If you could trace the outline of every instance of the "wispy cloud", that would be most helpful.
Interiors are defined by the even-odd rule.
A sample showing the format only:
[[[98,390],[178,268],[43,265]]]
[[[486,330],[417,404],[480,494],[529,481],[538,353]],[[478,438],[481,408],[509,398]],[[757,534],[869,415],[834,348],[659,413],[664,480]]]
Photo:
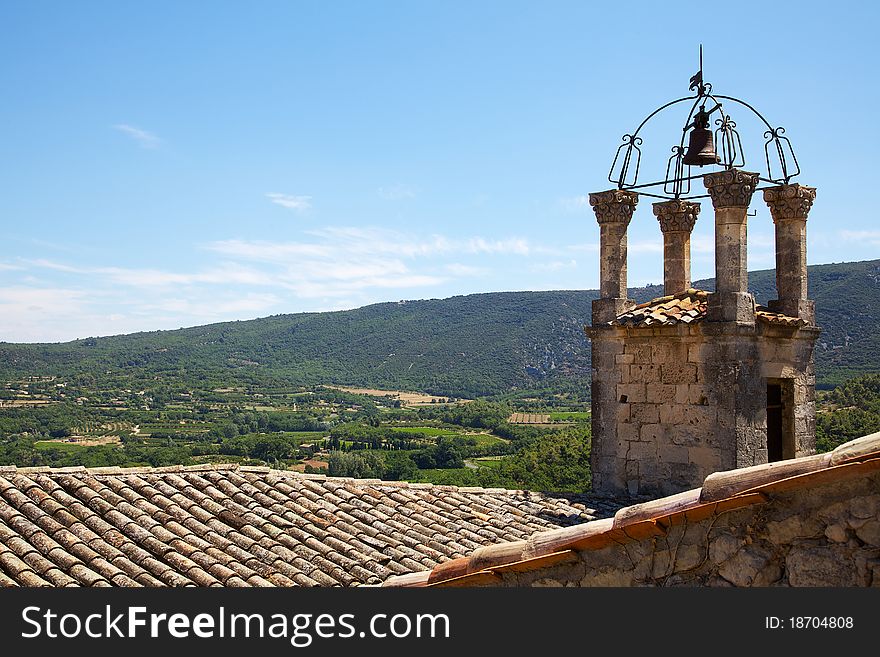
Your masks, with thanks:
[[[377,191],[378,194],[382,199],[395,201],[400,200],[411,199],[416,197],[416,190],[408,186],[400,184],[396,184],[388,187],[380,187]]]
[[[858,242],[867,243],[873,246],[877,246],[880,245],[880,230],[841,230],[839,234],[841,239],[848,242]]]
[[[272,192],[265,195],[274,203],[285,208],[293,210],[302,213],[312,208],[311,201],[312,197],[307,195],[292,195]]]
[[[19,280],[19,288],[0,288],[0,340],[50,340],[187,326],[299,310],[324,310],[355,307],[392,298],[418,298],[431,295],[449,281],[484,278],[506,259],[523,262],[516,266],[524,273],[535,259],[541,258],[534,271],[552,271],[574,265],[564,247],[553,250],[522,237],[424,235],[373,227],[329,226],[302,231],[298,239],[283,241],[235,239],[215,241],[199,245],[201,265],[158,267],[121,266],[60,258],[21,259],[15,263],[36,275],[29,284]]]
[[[527,255],[532,251],[532,247],[526,239],[520,238],[512,238],[500,240],[487,240],[481,237],[475,237],[465,241],[464,245],[464,250],[470,253],[481,254],[504,254]]]
[[[147,149],[156,149],[161,145],[162,141],[157,135],[137,127],[127,124],[115,124],[113,128],[125,134],[134,140],[141,147]]]
[[[20,266],[7,263],[0,262],[0,271],[8,271],[19,270],[24,269]]]
[[[533,272],[554,272],[569,269],[573,269],[577,268],[577,261],[573,259],[565,261],[558,260],[540,263],[536,263],[530,266],[529,270]]]
[[[587,195],[579,195],[581,196],[565,197],[558,200],[558,204],[563,211],[570,213],[574,213],[583,212],[590,209],[589,198]]]
[[[460,263],[451,263],[444,266],[444,271],[456,277],[469,277],[484,276],[489,273],[488,269],[484,267],[473,266]]]

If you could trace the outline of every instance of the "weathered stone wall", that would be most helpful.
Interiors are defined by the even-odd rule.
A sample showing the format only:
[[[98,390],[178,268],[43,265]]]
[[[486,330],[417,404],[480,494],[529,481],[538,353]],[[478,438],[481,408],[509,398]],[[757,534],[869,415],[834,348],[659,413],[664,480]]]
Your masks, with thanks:
[[[761,376],[765,379],[774,379],[792,382],[793,425],[794,441],[794,453],[783,456],[787,458],[797,458],[815,453],[815,385],[814,352],[816,330],[810,331],[801,330],[794,335],[767,327],[764,337],[760,342]]]
[[[706,384],[704,359],[705,341],[698,329],[684,326],[662,329],[619,329],[593,334],[593,478],[595,490],[633,495],[664,495],[698,486],[705,476],[722,468],[722,452],[729,441],[729,432],[720,429],[716,411],[717,391]]]
[[[815,453],[815,424],[814,377],[812,361],[813,336],[780,329],[706,322],[695,325],[649,328],[605,327],[591,330],[593,361],[592,404],[593,451],[592,456],[593,489],[599,492],[637,496],[663,496],[700,486],[705,477],[713,472],[767,463],[767,379],[791,380],[792,386],[794,448],[785,458],[794,458]]]
[[[769,502],[721,513],[696,523],[674,525],[665,536],[617,544],[597,550],[580,551],[576,562],[524,572],[501,571],[502,586],[816,586],[828,587],[880,586],[880,472],[858,478],[772,495]]]

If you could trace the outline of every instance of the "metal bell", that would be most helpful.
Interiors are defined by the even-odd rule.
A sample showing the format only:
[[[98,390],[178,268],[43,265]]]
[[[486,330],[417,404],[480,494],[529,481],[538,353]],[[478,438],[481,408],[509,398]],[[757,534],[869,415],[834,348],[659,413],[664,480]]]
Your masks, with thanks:
[[[699,127],[694,127],[690,134],[688,148],[682,160],[683,163],[690,166],[697,166],[712,165],[720,163],[720,158],[717,154],[714,146],[713,133],[710,129]]]

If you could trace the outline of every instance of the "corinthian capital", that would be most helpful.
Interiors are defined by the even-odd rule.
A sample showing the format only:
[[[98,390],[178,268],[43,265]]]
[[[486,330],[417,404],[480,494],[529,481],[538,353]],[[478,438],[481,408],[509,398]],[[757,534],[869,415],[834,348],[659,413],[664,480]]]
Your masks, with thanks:
[[[764,189],[763,196],[765,201],[769,206],[774,223],[796,219],[806,220],[816,195],[816,188],[796,184],[791,184]]]
[[[710,195],[715,209],[731,207],[748,207],[759,180],[759,174],[735,169],[731,169],[705,175],[703,178],[704,184]]]
[[[632,217],[634,209],[638,202],[638,193],[625,190],[616,189],[589,194],[589,201],[594,210],[599,224],[614,223],[628,224]]]
[[[677,199],[653,204],[653,211],[658,220],[662,233],[673,232],[691,232],[694,226],[701,209],[700,203]]]

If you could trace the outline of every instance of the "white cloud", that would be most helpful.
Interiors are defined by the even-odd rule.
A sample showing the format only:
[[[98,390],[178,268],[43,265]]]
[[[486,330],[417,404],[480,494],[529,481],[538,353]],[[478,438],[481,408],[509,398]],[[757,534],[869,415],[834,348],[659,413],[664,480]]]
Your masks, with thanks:
[[[873,246],[877,246],[880,245],[880,230],[841,230],[839,233],[840,237],[843,241],[867,243]]]
[[[513,238],[502,240],[487,240],[481,237],[475,237],[465,241],[463,245],[465,251],[472,253],[529,255],[531,247],[528,241],[522,238]]]
[[[128,124],[115,124],[113,128],[127,135],[135,141],[141,147],[147,149],[156,149],[161,145],[162,141],[158,136],[145,130],[139,128]]]
[[[533,272],[554,272],[567,269],[573,269],[577,268],[577,261],[573,259],[565,261],[553,261],[541,263],[537,263],[529,267],[529,270]]]
[[[220,266],[193,273],[164,271],[153,269],[143,269],[112,267],[77,267],[43,259],[28,261],[36,266],[58,271],[88,276],[99,276],[114,283],[137,288],[147,288],[177,285],[189,285],[201,283],[210,284],[232,284],[265,285],[273,284],[273,280],[262,272],[233,263],[224,263]]]
[[[24,269],[20,266],[7,263],[0,262],[0,271],[8,271],[21,270]]]
[[[461,277],[470,277],[483,276],[489,273],[489,270],[484,267],[479,267],[457,263],[451,263],[444,266],[444,271],[445,271],[454,276]]]
[[[575,262],[564,247],[551,249],[522,237],[507,237],[423,235],[373,227],[330,226],[303,231],[299,240],[280,241],[236,239],[220,240],[200,245],[202,265],[163,267],[118,266],[68,258],[20,260],[20,264],[37,276],[26,290],[15,293],[8,287],[0,298],[0,340],[53,340],[145,330],[167,329],[286,312],[354,307],[395,298],[419,298],[453,280],[477,279],[492,273],[496,265],[488,265],[488,257],[504,266],[503,259],[528,260],[518,268],[524,274],[531,259],[543,258],[534,271],[564,269]]]
[[[303,195],[291,195],[273,192],[265,195],[274,203],[281,206],[301,213],[311,209],[311,196]]]
[[[389,187],[380,187],[377,191],[378,194],[382,199],[395,201],[415,198],[416,192],[413,188],[400,184],[396,184]]]
[[[580,196],[560,198],[558,203],[562,210],[569,213],[574,213],[583,212],[590,209],[589,197],[586,195],[580,195]]]
[[[251,293],[241,297],[217,300],[195,299],[180,297],[164,298],[148,307],[159,311],[192,316],[209,319],[232,315],[249,314],[253,315],[265,312],[279,304],[282,300],[274,294],[268,293]]]

